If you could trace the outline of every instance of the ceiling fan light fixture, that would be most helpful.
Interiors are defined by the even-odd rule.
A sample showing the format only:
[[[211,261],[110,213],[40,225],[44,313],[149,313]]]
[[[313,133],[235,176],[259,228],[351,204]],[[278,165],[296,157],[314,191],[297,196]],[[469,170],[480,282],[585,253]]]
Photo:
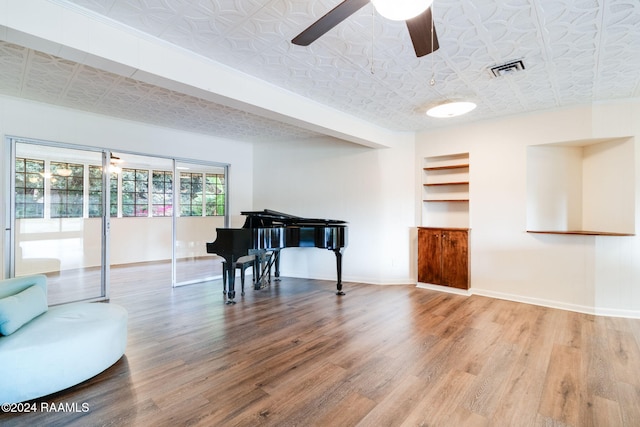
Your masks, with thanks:
[[[433,2],[433,0],[371,0],[378,13],[387,19],[401,21],[413,18],[419,15],[429,8]]]
[[[476,104],[470,101],[447,101],[437,105],[427,110],[426,114],[431,117],[440,118],[448,118],[462,115],[468,113],[476,108]]]

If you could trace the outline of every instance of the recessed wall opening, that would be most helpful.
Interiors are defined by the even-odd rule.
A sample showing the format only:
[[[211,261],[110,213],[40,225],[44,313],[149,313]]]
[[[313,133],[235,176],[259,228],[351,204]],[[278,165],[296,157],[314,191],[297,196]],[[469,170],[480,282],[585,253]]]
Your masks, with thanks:
[[[582,140],[532,146],[527,148],[527,231],[542,233],[610,235],[635,235],[635,146],[633,137],[620,138]]]

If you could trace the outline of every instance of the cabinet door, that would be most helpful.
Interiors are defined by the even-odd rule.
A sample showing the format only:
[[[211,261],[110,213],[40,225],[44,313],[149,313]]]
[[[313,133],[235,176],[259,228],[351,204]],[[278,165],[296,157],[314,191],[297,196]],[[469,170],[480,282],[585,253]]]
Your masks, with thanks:
[[[443,231],[442,244],[442,285],[464,289],[468,289],[469,279],[468,252],[468,231],[447,230]]]
[[[441,246],[441,238],[442,230],[418,229],[418,281],[423,283],[440,284],[441,280],[442,263],[441,262],[442,255]]]

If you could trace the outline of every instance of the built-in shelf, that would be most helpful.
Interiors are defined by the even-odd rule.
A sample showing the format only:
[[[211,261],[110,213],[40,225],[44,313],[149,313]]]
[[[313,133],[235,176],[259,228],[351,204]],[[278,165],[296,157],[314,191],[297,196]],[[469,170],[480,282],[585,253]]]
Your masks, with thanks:
[[[429,183],[425,183],[424,186],[438,186],[457,185],[469,185],[469,182],[467,181],[465,182],[443,182]]]
[[[441,170],[454,169],[458,169],[469,168],[469,164],[456,164],[454,165],[437,166],[433,166],[422,168],[426,171],[434,171]]]
[[[423,205],[422,211],[423,215],[422,224],[437,227],[465,226],[469,225],[470,178],[470,162],[469,153],[455,153],[451,154],[424,157],[422,165],[422,179],[423,189],[422,193]]]
[[[429,203],[436,202],[469,202],[469,199],[425,199],[424,202],[431,202]]]
[[[548,234],[571,235],[582,235],[605,236],[633,236],[636,234],[620,233],[612,232],[594,231],[580,230],[558,231],[547,231],[531,230],[527,230],[527,233],[542,234]]]

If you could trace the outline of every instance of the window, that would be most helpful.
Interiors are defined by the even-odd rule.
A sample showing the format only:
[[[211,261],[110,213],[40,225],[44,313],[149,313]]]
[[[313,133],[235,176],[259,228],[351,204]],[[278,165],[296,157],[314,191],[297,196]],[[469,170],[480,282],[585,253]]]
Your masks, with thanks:
[[[205,198],[206,200],[206,216],[223,216],[225,212],[225,187],[224,174],[206,174]]]
[[[15,206],[16,218],[44,218],[44,161],[21,158],[16,158],[15,171]]]
[[[83,164],[74,164],[58,162],[51,162],[50,167],[51,175],[50,182],[51,190],[50,188],[51,201],[50,205],[51,213],[51,218],[81,218],[83,214],[84,169]]]
[[[110,217],[118,217],[118,207],[119,203],[118,190],[118,172],[111,172],[110,177]]]
[[[102,167],[100,166],[89,165],[89,217],[101,217],[103,209],[102,204]],[[117,217],[118,203],[118,174],[113,171],[110,175],[110,217]]]
[[[172,205],[173,183],[172,172],[166,171],[152,171],[152,216],[172,216]]]
[[[203,196],[202,179],[203,175],[200,173],[188,173],[184,172],[180,174],[180,212],[181,216],[202,216],[202,208]]]
[[[16,218],[100,218],[104,212],[102,188],[103,171],[97,160],[89,160],[83,164],[52,160],[29,159],[27,155],[16,159],[15,172]],[[131,167],[111,171],[109,180],[110,190],[110,217],[169,217],[173,216],[174,176],[172,171],[164,170],[140,169]],[[225,173],[216,173],[222,169],[217,168],[208,173],[204,172],[181,172],[179,176],[179,216],[224,216],[226,212],[226,188]],[[160,169],[169,166],[157,165]]]
[[[225,178],[224,174],[207,174],[182,172],[180,175],[180,216],[224,216],[225,212]]]
[[[148,208],[149,174],[149,170],[131,169],[126,169],[122,168],[122,217],[134,217],[138,216],[143,217],[148,216]]]
[[[89,204],[88,211],[89,217],[100,217],[102,214],[102,168],[98,166],[89,165]]]

